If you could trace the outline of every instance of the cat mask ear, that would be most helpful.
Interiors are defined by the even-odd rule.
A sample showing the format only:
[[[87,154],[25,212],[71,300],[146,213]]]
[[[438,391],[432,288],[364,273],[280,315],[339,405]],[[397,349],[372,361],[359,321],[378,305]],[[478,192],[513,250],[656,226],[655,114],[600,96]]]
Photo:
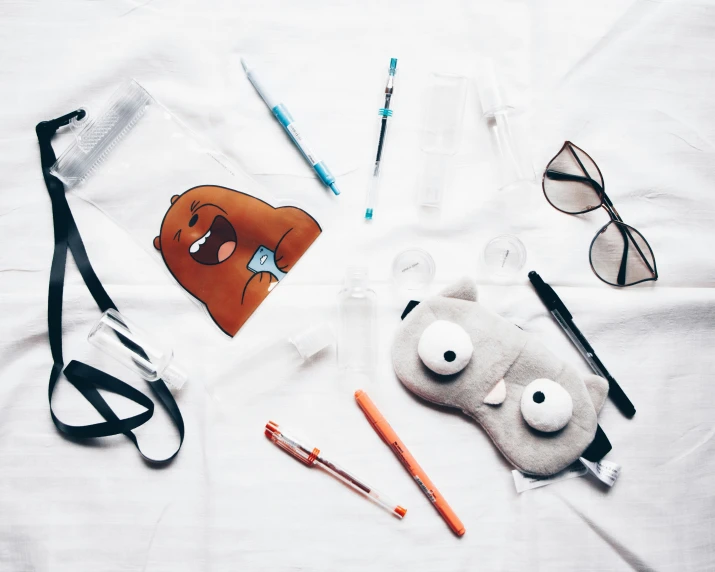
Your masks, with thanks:
[[[460,281],[442,290],[439,295],[443,297],[463,300],[472,302],[476,302],[478,298],[476,283],[468,277],[463,277]]]

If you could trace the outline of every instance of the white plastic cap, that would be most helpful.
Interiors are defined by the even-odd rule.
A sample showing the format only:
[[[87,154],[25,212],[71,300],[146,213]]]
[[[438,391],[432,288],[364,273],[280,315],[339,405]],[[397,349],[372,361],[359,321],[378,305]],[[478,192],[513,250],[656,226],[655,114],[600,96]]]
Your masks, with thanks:
[[[335,342],[335,338],[331,327],[327,322],[323,322],[306,330],[295,334],[290,337],[289,341],[295,346],[301,357],[305,361],[322,350]]]
[[[484,59],[477,74],[477,88],[484,116],[488,116],[492,115],[496,112],[507,107],[504,101],[502,89],[498,81],[497,75],[493,59]]]
[[[164,369],[161,375],[161,379],[168,385],[170,389],[181,390],[188,378],[187,374],[176,363],[172,362]]]

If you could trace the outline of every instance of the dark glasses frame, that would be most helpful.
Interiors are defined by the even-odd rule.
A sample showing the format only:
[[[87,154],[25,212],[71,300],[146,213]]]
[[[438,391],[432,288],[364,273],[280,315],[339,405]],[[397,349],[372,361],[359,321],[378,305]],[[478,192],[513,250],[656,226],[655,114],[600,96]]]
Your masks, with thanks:
[[[619,287],[626,287],[648,281],[656,281],[658,277],[655,256],[650,245],[640,232],[625,223],[615,208],[612,201],[605,192],[605,180],[596,162],[585,151],[567,140],[560,150],[548,163],[542,178],[542,189],[546,199],[553,208],[567,214],[584,214],[602,207],[606,210],[611,220],[598,231],[591,242],[589,249],[589,262],[594,273],[599,279],[608,284]],[[605,279],[599,274],[594,266],[592,257],[594,244],[600,235],[604,233],[611,224],[615,224],[622,235],[624,240],[624,247],[616,282],[612,283]],[[546,178],[556,181],[580,182],[590,186],[596,193],[600,199],[600,204],[578,211],[567,211],[555,205],[551,200],[546,190]],[[652,276],[630,283],[626,284],[626,272],[629,253],[629,240],[634,246],[638,254],[650,272]],[[547,168],[567,148],[578,164],[584,176],[565,173]],[[602,185],[592,178],[583,163],[574,149],[576,149],[590,160],[598,172]],[[634,240],[631,230],[639,235],[649,250],[652,258],[652,266],[635,239]]]

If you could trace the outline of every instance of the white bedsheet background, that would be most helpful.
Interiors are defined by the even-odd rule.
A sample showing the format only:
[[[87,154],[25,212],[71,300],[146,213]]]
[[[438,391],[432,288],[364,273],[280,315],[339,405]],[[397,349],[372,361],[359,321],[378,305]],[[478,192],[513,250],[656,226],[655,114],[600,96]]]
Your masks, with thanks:
[[[0,4],[0,116],[0,311],[0,571],[387,570],[712,570],[715,535],[713,491],[714,449],[715,223],[715,5],[711,2],[438,2],[145,1],[6,3]],[[51,362],[46,332],[46,290],[53,244],[50,203],[42,181],[34,125],[84,104],[94,112],[126,76],[135,77],[161,102],[279,197],[324,203],[326,232],[233,341],[222,336],[143,249],[95,208],[72,195],[70,201],[96,271],[122,311],[169,341],[193,378],[178,398],[188,428],[184,449],[171,467],[148,468],[125,437],[76,444],[58,435],[47,412],[46,388]],[[600,418],[624,473],[610,492],[583,478],[516,495],[507,465],[482,431],[465,417],[422,404],[401,387],[390,369],[388,348],[404,302],[388,283],[391,258],[407,245],[425,247],[437,261],[437,289],[466,273],[479,281],[480,302],[509,318],[585,371],[587,367],[547,314],[525,278],[532,267],[557,288],[582,329],[639,410],[629,421],[608,401]],[[423,88],[431,70],[473,74],[476,60],[484,55],[497,58],[511,99],[527,109],[519,123],[530,128],[536,176],[567,138],[587,150],[598,163],[620,214],[647,237],[657,257],[660,281],[619,291],[599,282],[588,267],[588,245],[607,218],[601,211],[574,218],[550,208],[537,184],[496,192],[474,84],[470,84],[462,145],[440,224],[425,226],[413,205]],[[347,264],[367,263],[379,294],[380,361],[371,381],[340,377],[329,353],[268,394],[261,391],[261,380],[244,380],[232,366],[251,348],[321,319],[335,320],[335,298]],[[310,471],[275,448],[261,434],[268,418],[296,430],[409,510],[400,522],[316,470]],[[454,537],[387,448],[369,427],[351,397],[358,384],[367,389],[468,528],[462,540]],[[339,181],[341,197],[328,196],[240,71],[240,54],[268,72]],[[376,222],[369,229],[360,222],[381,85],[389,57],[400,58],[395,111]],[[65,296],[65,357],[99,365],[148,391],[84,341],[98,313],[71,262]],[[501,232],[517,233],[529,250],[525,273],[506,286],[492,283],[477,261],[485,241]],[[98,416],[64,380],[56,391],[55,410],[66,423],[88,423]],[[158,455],[172,451],[176,437],[162,410],[137,433],[148,450]],[[203,385],[232,376],[243,395],[220,409],[207,395]],[[131,413],[131,406],[108,397],[120,412]],[[141,191],[127,188],[127,201]],[[57,137],[56,150],[70,139]]]

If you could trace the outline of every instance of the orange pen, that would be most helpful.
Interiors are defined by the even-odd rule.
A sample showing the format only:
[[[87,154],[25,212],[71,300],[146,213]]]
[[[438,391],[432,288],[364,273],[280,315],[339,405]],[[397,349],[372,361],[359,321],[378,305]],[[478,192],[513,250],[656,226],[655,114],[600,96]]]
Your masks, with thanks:
[[[356,390],[355,395],[356,401],[377,433],[392,450],[405,467],[427,497],[433,504],[445,521],[456,535],[461,537],[465,532],[465,527],[420,466],[366,393],[362,390]]]

